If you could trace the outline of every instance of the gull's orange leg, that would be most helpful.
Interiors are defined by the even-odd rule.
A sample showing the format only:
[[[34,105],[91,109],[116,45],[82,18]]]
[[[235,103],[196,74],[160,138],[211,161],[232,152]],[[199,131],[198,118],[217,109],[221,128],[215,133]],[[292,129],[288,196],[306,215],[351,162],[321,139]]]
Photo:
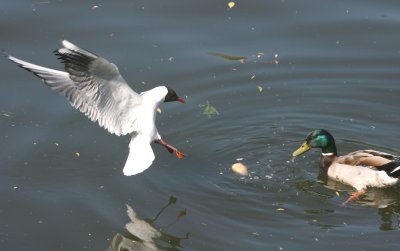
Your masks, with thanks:
[[[170,145],[165,141],[162,139],[158,139],[160,140],[155,140],[155,143],[159,144],[165,147],[171,154],[175,152],[176,156],[180,159],[184,158],[186,156],[176,148]]]

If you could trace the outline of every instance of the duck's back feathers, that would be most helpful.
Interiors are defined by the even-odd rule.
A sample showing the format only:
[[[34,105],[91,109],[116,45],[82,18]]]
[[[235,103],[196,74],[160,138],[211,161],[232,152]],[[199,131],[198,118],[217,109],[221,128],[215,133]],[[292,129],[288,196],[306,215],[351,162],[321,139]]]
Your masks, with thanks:
[[[390,163],[395,160],[398,160],[398,157],[394,155],[383,152],[372,150],[361,150],[353,152],[352,152],[346,155],[338,157],[337,162],[341,164],[349,165],[354,166],[362,166],[377,167],[385,165]]]

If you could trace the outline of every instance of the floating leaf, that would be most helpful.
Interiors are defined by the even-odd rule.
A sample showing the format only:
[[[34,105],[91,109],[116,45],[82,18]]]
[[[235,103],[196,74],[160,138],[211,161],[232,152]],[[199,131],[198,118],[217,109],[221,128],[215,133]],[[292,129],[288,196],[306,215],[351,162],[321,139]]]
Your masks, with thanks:
[[[242,176],[248,176],[248,172],[247,167],[243,164],[239,162],[232,165],[232,171],[233,171],[238,174]]]
[[[222,58],[226,60],[237,61],[239,61],[243,63],[246,58],[247,60],[247,57],[241,56],[237,56],[227,55],[222,53],[216,52],[209,52],[208,54],[218,57]]]
[[[232,1],[228,3],[228,7],[231,8],[232,8],[236,5],[235,2]]]
[[[210,104],[208,100],[207,99],[207,103],[204,109],[203,114],[208,116],[208,118],[211,118],[212,115],[219,115],[219,113],[215,107]]]
[[[263,87],[262,86],[258,86],[259,93],[260,92],[264,91],[263,90]]]
[[[80,157],[80,153],[78,152],[77,152],[74,154],[78,157]]]
[[[282,208],[277,208],[276,211],[284,211],[286,209]]]
[[[340,197],[340,193],[337,191],[336,190],[336,194],[339,198]]]
[[[9,112],[3,112],[2,115],[6,117],[13,117],[13,113]]]
[[[156,111],[161,114],[162,112],[162,111],[158,106],[156,110]]]

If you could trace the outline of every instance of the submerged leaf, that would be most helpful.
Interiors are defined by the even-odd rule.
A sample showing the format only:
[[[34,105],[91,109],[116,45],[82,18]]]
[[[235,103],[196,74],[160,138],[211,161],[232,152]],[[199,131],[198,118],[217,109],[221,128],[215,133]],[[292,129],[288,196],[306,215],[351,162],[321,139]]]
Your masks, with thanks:
[[[177,202],[177,198],[173,196],[170,196],[169,200],[169,204],[175,204]]]
[[[208,99],[207,102],[207,103],[204,109],[203,114],[208,116],[208,118],[211,118],[212,115],[219,115],[219,113],[217,109],[209,103]]]
[[[186,216],[187,213],[186,209],[181,209],[183,210],[180,210],[177,217],[180,218]]]
[[[218,57],[222,58],[226,60],[237,61],[239,61],[243,63],[246,58],[247,60],[247,57],[241,56],[237,56],[227,55],[222,53],[216,52],[209,52],[208,54]]]

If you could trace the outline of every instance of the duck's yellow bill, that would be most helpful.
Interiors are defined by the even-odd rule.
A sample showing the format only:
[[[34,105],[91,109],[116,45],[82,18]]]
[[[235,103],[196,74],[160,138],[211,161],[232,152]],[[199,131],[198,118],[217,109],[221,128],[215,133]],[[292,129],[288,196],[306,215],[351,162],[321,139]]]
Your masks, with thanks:
[[[306,142],[304,142],[297,150],[293,152],[292,156],[294,157],[298,156],[311,149],[310,145]]]

